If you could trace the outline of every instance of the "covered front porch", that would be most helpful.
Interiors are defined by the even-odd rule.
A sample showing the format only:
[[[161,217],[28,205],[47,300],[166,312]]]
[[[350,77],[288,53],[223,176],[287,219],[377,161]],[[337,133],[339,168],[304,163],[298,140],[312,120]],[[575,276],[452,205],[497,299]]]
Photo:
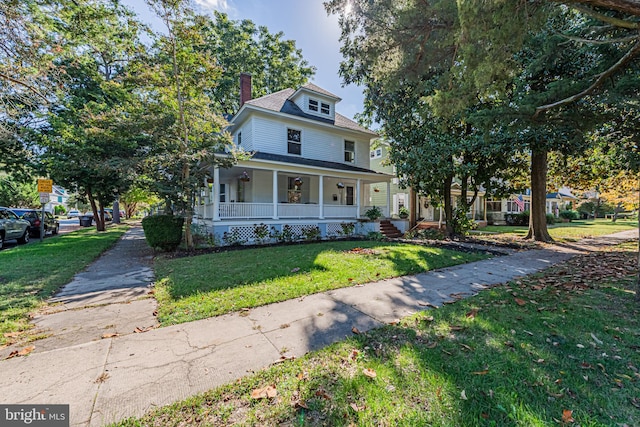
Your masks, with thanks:
[[[310,219],[329,220],[355,220],[365,217],[365,213],[371,208],[371,192],[381,185],[389,185],[389,176],[365,170],[349,170],[343,171],[297,165],[270,164],[254,161],[246,161],[228,169],[213,168],[203,183],[198,194],[195,213],[198,219],[212,222],[269,220],[269,221]],[[388,217],[390,201],[388,199],[386,205],[378,207],[384,217]]]

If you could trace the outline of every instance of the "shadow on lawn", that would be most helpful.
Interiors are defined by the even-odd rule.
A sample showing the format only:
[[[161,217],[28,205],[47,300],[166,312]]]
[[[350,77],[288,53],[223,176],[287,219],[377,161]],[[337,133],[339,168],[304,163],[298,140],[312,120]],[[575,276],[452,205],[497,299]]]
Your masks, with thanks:
[[[587,297],[552,291],[531,295],[529,290],[518,290],[522,298],[536,297],[538,304],[518,305],[508,287],[491,290],[492,299],[477,298],[463,301],[444,311],[427,311],[415,317],[403,327],[389,326],[356,336],[333,347],[331,357],[341,359],[340,363],[325,364],[326,352],[303,366],[316,365],[309,371],[309,380],[298,384],[299,395],[308,408],[293,407],[288,411],[290,420],[321,420],[321,425],[488,425],[569,425],[568,420],[562,423],[564,410],[571,410],[576,422],[582,425],[639,425],[640,412],[627,403],[640,393],[638,381],[632,379],[639,362],[633,363],[639,337],[632,335],[638,323],[634,319],[633,297],[619,292],[596,293]],[[352,337],[350,318],[346,314],[342,321],[331,325],[331,329]],[[325,334],[327,329],[319,331],[322,321],[318,320],[308,329],[310,341]],[[372,380],[361,373],[363,368],[372,368],[378,376]]]

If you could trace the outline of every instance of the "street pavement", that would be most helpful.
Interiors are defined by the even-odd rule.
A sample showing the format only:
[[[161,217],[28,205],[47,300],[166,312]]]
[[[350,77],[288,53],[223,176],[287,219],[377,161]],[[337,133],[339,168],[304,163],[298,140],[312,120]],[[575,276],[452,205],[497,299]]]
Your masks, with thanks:
[[[226,315],[158,329],[153,314],[156,308],[155,299],[148,297],[154,281],[151,266],[151,252],[145,243],[140,227],[133,227],[117,244],[71,282],[52,300],[58,303],[56,312],[41,314],[33,319],[37,328],[47,332],[50,337],[34,342],[35,348],[30,355],[0,361],[0,404],[70,404],[72,426],[100,426],[134,416],[138,417],[154,408],[175,402],[235,380],[281,360],[281,356],[298,357],[352,335],[352,328],[367,331],[425,309],[429,305],[439,306],[453,300],[452,296],[472,296],[488,287],[539,271],[596,247],[639,238],[636,230],[565,245],[549,245],[544,249],[520,251],[478,262],[321,293]],[[4,359],[13,348],[0,349],[0,358]]]

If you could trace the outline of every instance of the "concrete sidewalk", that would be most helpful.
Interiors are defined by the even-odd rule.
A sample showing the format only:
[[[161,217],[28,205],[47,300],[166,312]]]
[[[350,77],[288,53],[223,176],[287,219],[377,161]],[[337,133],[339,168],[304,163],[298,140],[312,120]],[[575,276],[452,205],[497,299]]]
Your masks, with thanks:
[[[154,310],[153,300],[145,299],[123,304],[129,291],[115,292],[118,283],[128,276],[119,269],[111,272],[117,276],[111,281],[105,276],[104,281],[111,284],[102,293],[116,292],[117,303],[104,306],[66,311],[66,328],[100,317],[95,310],[102,310],[110,316],[111,324],[116,325],[119,317],[141,315],[141,320],[111,328],[124,335],[106,339],[94,338],[68,345],[63,344],[34,352],[28,356],[1,361],[0,394],[4,403],[71,404],[71,425],[99,426],[131,416],[140,416],[154,407],[165,405],[229,382],[270,365],[282,356],[299,356],[352,335],[352,327],[365,331],[425,309],[429,303],[438,306],[456,295],[471,296],[490,285],[501,283],[538,271],[600,245],[617,243],[639,237],[635,230],[569,245],[555,246],[546,249],[516,252],[510,255],[425,273],[346,288],[252,309],[247,313],[227,315],[134,334],[132,326],[144,327],[148,310]],[[65,291],[58,296],[67,306],[82,301],[108,301],[97,293],[89,298],[77,298],[78,292],[69,294]],[[84,329],[100,336],[107,330],[98,322]],[[60,334],[65,322],[60,322],[51,339]],[[153,280],[149,276],[137,275],[145,281]],[[36,349],[43,346],[41,341],[36,341]],[[125,313],[127,305],[132,313]]]

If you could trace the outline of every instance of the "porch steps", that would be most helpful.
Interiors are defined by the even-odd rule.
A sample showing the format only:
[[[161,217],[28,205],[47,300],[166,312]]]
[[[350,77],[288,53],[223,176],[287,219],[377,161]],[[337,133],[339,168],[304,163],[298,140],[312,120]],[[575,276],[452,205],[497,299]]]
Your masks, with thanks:
[[[380,223],[380,231],[385,237],[390,238],[395,238],[402,237],[403,233],[399,230],[388,220],[381,220]]]

